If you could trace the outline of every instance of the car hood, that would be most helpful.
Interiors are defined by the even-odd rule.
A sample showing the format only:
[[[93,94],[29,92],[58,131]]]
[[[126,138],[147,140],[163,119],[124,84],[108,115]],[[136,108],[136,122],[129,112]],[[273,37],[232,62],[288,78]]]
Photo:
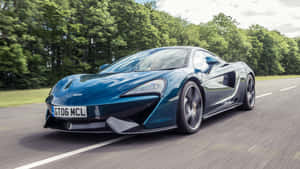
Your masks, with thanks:
[[[53,88],[51,94],[47,100],[52,104],[57,105],[92,105],[112,103],[112,102],[120,97],[120,95],[150,80],[153,80],[161,77],[170,72],[171,71],[152,71],[150,72],[140,72],[118,73],[113,73],[91,74],[82,74],[69,76],[59,81]]]

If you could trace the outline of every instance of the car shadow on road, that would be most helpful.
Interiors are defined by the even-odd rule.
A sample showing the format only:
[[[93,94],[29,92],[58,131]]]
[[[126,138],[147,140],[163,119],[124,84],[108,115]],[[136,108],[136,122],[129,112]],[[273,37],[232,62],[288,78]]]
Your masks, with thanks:
[[[67,149],[75,149],[94,144],[115,138],[120,136],[113,134],[83,134],[67,133],[48,130],[44,130],[46,131],[32,134],[27,136],[20,139],[19,143],[23,146],[27,148],[34,149],[39,151],[60,152]],[[201,130],[213,130],[214,124],[221,123],[239,114],[244,113],[244,111],[236,110],[230,110],[203,121],[202,125],[199,132],[193,135],[187,135],[176,132],[175,130],[157,133],[146,134],[138,135],[124,141],[116,143],[116,147],[124,146],[125,149],[128,145],[135,146],[148,144],[152,144],[156,142],[165,142],[163,141],[171,142],[180,139],[190,137],[195,137],[201,134]]]
[[[234,110],[231,110],[221,113],[210,118],[206,120],[204,120],[201,128],[203,129],[205,128],[209,128],[210,126],[223,121],[230,119],[235,116],[239,115],[240,114],[246,113],[245,111],[237,109],[232,109]]]
[[[232,118],[240,114],[245,113],[245,112],[240,110],[234,109],[235,110],[230,110],[212,117],[203,121],[202,125],[200,129],[197,133],[191,135],[185,134],[180,133],[175,130],[168,131],[157,133],[146,134],[138,135],[135,137],[131,139],[122,142],[116,143],[116,145],[120,145],[135,144],[136,147],[139,144],[144,145],[148,143],[151,144],[157,142],[161,142],[165,141],[170,142],[191,137],[191,139],[194,137],[200,137],[203,131],[209,132],[209,130],[214,130],[215,125],[216,125]]]
[[[21,145],[27,148],[34,149],[39,151],[60,152],[63,150],[70,148],[71,149],[82,148],[80,147],[87,146],[93,144],[94,144],[115,138],[120,136],[113,134],[88,134],[72,133],[68,133],[55,131],[47,130],[45,128],[45,131],[28,135],[27,136],[20,139],[19,142]]]

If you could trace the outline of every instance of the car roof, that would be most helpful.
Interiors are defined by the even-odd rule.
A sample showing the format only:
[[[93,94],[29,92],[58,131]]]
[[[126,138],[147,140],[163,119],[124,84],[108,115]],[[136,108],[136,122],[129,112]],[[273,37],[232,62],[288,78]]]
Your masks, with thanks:
[[[167,46],[158,48],[157,49],[172,48],[180,48],[184,49],[199,50],[208,51],[209,53],[209,51],[203,48],[191,46]]]

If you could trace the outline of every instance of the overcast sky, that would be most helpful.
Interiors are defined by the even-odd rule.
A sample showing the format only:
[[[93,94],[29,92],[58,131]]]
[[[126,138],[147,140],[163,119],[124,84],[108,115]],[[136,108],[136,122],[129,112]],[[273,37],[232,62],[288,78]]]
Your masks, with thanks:
[[[180,16],[184,18],[193,23],[197,24],[211,20],[213,16],[221,12],[222,12],[233,17],[240,23],[239,27],[246,28],[253,24],[258,24],[272,30],[274,29],[278,30],[288,36],[293,37],[300,36],[300,0],[157,0],[157,6],[159,10],[163,10],[174,16]]]

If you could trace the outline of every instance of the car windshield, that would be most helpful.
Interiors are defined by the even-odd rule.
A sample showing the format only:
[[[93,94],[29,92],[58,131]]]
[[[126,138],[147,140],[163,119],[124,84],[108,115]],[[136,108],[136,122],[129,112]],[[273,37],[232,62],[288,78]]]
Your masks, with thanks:
[[[153,49],[145,51],[143,51],[127,57],[118,61],[109,67],[103,70],[101,73],[109,73],[126,72],[147,71],[164,70],[180,68],[184,67],[186,63],[186,58],[188,53],[188,49],[176,48],[162,48],[158,49]]]

